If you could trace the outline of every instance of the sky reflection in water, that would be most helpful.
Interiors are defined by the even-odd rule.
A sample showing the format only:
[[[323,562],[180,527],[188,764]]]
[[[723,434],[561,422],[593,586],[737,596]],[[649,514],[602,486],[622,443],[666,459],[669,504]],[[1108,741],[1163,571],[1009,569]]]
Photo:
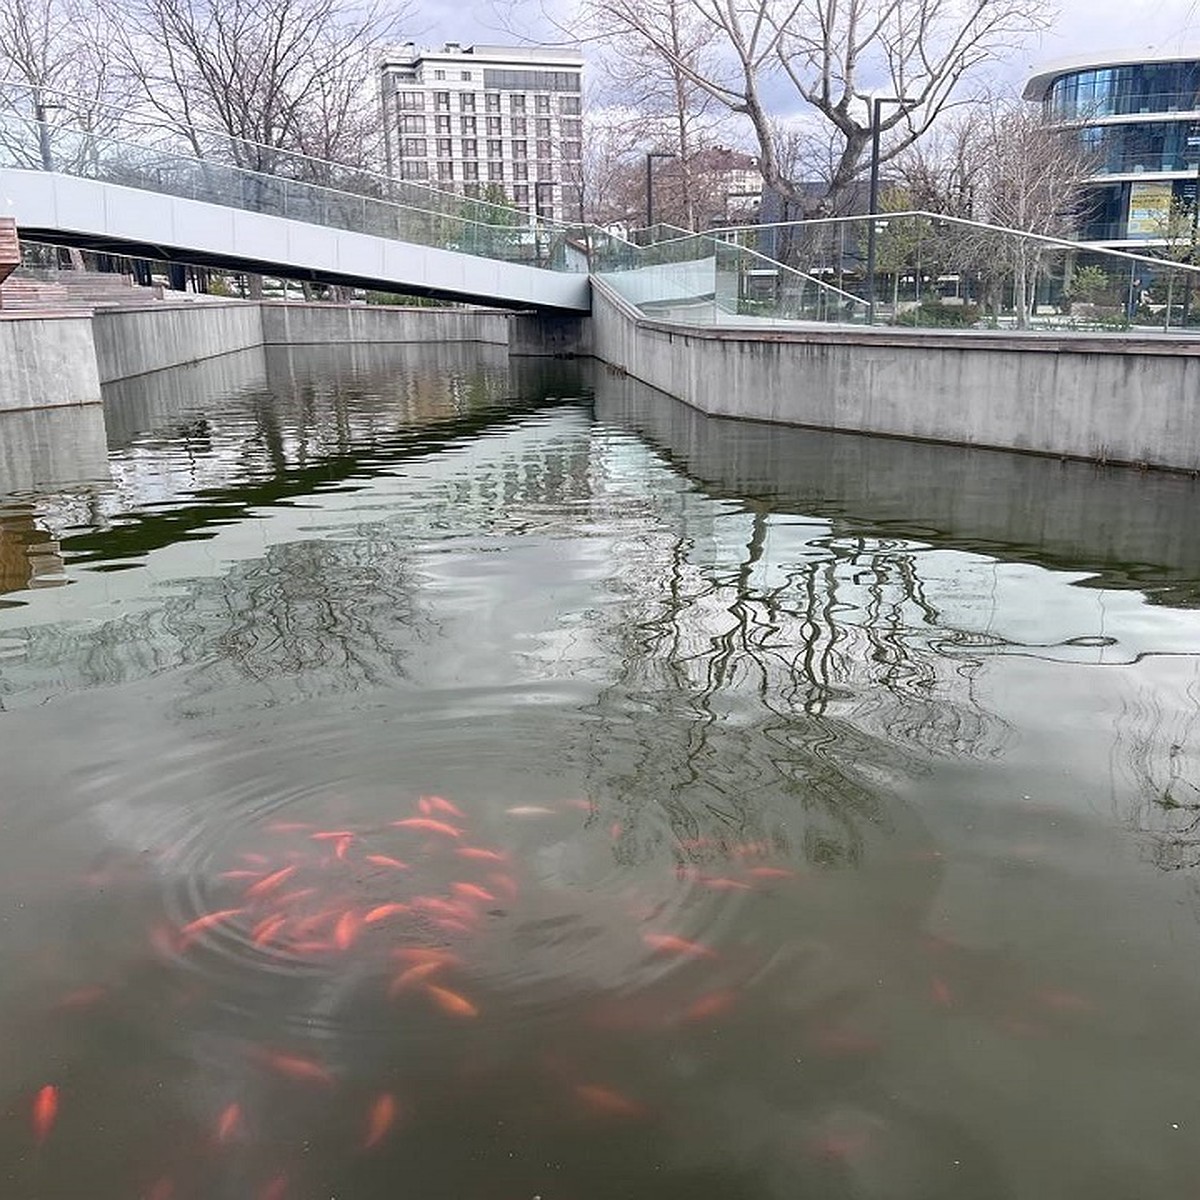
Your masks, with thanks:
[[[1200,1094],[1195,1090],[1200,772],[1196,743],[1199,547],[1190,530],[1195,484],[1009,456],[710,421],[605,371],[514,362],[483,347],[241,354],[112,388],[105,410],[40,415],[6,424],[0,519],[0,729],[5,765],[0,852],[0,1168],[5,1198],[359,1198],[412,1194],[480,1200],[1087,1197],[1190,1196],[1199,1163]],[[34,1098],[49,1085],[58,1109],[35,1125]]]

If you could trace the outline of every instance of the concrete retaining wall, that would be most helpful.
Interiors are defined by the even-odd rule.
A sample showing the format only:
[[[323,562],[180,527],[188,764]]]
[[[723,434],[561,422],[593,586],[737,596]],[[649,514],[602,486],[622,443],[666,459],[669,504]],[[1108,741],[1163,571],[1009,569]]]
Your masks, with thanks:
[[[100,382],[93,345],[91,319],[87,314],[29,315],[0,318],[0,411],[20,410],[97,403],[100,399]]]
[[[95,353],[102,384],[262,345],[262,322],[258,304],[198,302],[143,309],[96,312],[93,318]]]
[[[709,414],[790,424],[1185,470],[1200,470],[1200,345],[1165,338],[889,330],[721,330],[683,327],[645,319],[601,282],[593,285],[595,356]]]
[[[509,316],[505,312],[467,309],[439,309],[267,302],[262,305],[262,337],[266,345],[432,342],[478,342],[507,345]]]

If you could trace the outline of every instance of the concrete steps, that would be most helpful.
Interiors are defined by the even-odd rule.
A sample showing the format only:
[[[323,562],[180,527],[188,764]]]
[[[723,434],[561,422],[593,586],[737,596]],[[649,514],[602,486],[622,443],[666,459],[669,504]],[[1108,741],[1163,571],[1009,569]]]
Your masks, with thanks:
[[[16,224],[14,218],[0,218],[0,283],[2,283],[19,264],[21,260],[19,241],[17,235]]]
[[[0,310],[29,312],[50,309],[61,311],[65,309],[90,310],[144,306],[163,299],[162,286],[144,287],[135,285],[131,276],[97,272],[41,272],[19,269],[0,284]]]

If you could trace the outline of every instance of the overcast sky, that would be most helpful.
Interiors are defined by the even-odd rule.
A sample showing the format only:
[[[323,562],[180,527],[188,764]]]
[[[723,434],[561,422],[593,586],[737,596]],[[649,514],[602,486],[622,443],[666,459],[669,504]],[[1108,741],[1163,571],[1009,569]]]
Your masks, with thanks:
[[[1200,0],[1061,0],[1059,15],[1052,28],[1030,46],[1013,54],[1003,66],[1002,74],[1017,87],[1033,66],[1047,60],[1117,49],[1178,51],[1200,45]],[[412,39],[427,45],[439,45],[446,41],[503,43],[513,40],[504,33],[503,9],[492,0],[477,0],[468,7],[459,0],[417,0]],[[515,7],[532,34],[536,34],[537,0],[526,0]]]

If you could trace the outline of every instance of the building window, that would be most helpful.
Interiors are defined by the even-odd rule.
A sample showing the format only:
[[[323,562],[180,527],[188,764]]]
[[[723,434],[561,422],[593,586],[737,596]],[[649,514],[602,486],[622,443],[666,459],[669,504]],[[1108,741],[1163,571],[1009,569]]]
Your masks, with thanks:
[[[484,69],[484,88],[505,90],[522,89],[528,91],[547,91],[579,92],[581,88],[581,76],[579,71],[562,71],[507,69]]]
[[[522,117],[513,117],[511,120],[511,128],[512,136],[517,137],[525,137],[527,132],[527,120]]]
[[[500,117],[487,117],[487,134],[491,137],[500,137],[502,125]]]
[[[463,162],[463,179],[466,181],[477,181],[479,177],[479,171],[478,162],[473,161]]]
[[[513,188],[513,201],[519,205],[528,205],[529,199],[529,188],[526,186],[517,186]]]
[[[443,111],[448,112],[450,108],[450,93],[445,91],[439,91],[434,93],[434,107],[436,111]]]
[[[401,117],[400,126],[401,133],[416,134],[425,134],[425,117],[417,115],[406,115]]]
[[[403,91],[398,94],[398,106],[401,110],[412,111],[423,111],[425,107],[425,96],[423,92],[417,91]]]
[[[454,164],[450,161],[440,161],[437,165],[437,174],[439,181],[446,182],[453,182],[454,178]]]
[[[429,170],[428,163],[424,161],[411,161],[400,163],[400,177],[405,180],[427,180],[429,176]]]
[[[535,112],[539,113],[550,113],[550,97],[547,95],[537,95],[535,98]]]
[[[488,177],[489,181],[502,181],[504,177],[503,163],[500,161],[490,161],[488,164]]]
[[[472,73],[469,71],[462,71],[460,75],[461,81],[467,82],[471,81],[472,77]]]
[[[509,104],[511,112],[524,114],[526,110],[526,97],[522,94],[514,94],[510,96]]]
[[[485,110],[490,113],[499,113],[501,108],[500,101],[500,95],[494,92],[485,94]]]
[[[451,158],[453,154],[452,147],[452,142],[450,138],[439,138],[437,141],[437,153],[439,157],[446,158]]]
[[[465,136],[472,136],[477,133],[476,124],[476,118],[473,116],[462,116],[460,119],[460,133]]]
[[[552,157],[551,143],[548,141],[538,141],[536,144],[536,154],[539,159],[547,160]]]
[[[546,139],[551,138],[551,121],[547,118],[538,118],[535,122],[536,137]]]
[[[444,114],[435,116],[435,132],[439,135],[449,135],[451,132],[451,116]]]
[[[426,141],[422,138],[403,138],[401,145],[401,156],[407,158],[423,158],[426,154]]]
[[[569,115],[581,115],[581,101],[579,97],[575,96],[559,96],[558,106],[560,114]]]
[[[561,147],[562,158],[566,161],[577,162],[581,160],[581,143],[572,141],[562,142]]]
[[[433,77],[435,81],[444,81],[446,77],[446,70],[438,69],[433,70]]]
[[[581,121],[566,119],[560,122],[560,136],[567,139],[572,139],[579,140],[581,137]]]
[[[470,112],[472,113],[476,111],[476,99],[474,93],[465,92],[467,93],[460,93],[460,110],[464,112]]]
[[[539,161],[536,165],[536,171],[538,180],[544,182],[549,182],[553,180],[552,164],[548,161]]]
[[[492,139],[487,141],[487,152],[489,158],[503,158],[502,142],[496,139]]]
[[[512,156],[516,159],[524,159],[528,157],[528,149],[527,142],[523,140],[514,140],[512,143]]]
[[[513,164],[513,179],[525,182],[528,178],[528,170],[527,163],[523,162],[517,162]]]

